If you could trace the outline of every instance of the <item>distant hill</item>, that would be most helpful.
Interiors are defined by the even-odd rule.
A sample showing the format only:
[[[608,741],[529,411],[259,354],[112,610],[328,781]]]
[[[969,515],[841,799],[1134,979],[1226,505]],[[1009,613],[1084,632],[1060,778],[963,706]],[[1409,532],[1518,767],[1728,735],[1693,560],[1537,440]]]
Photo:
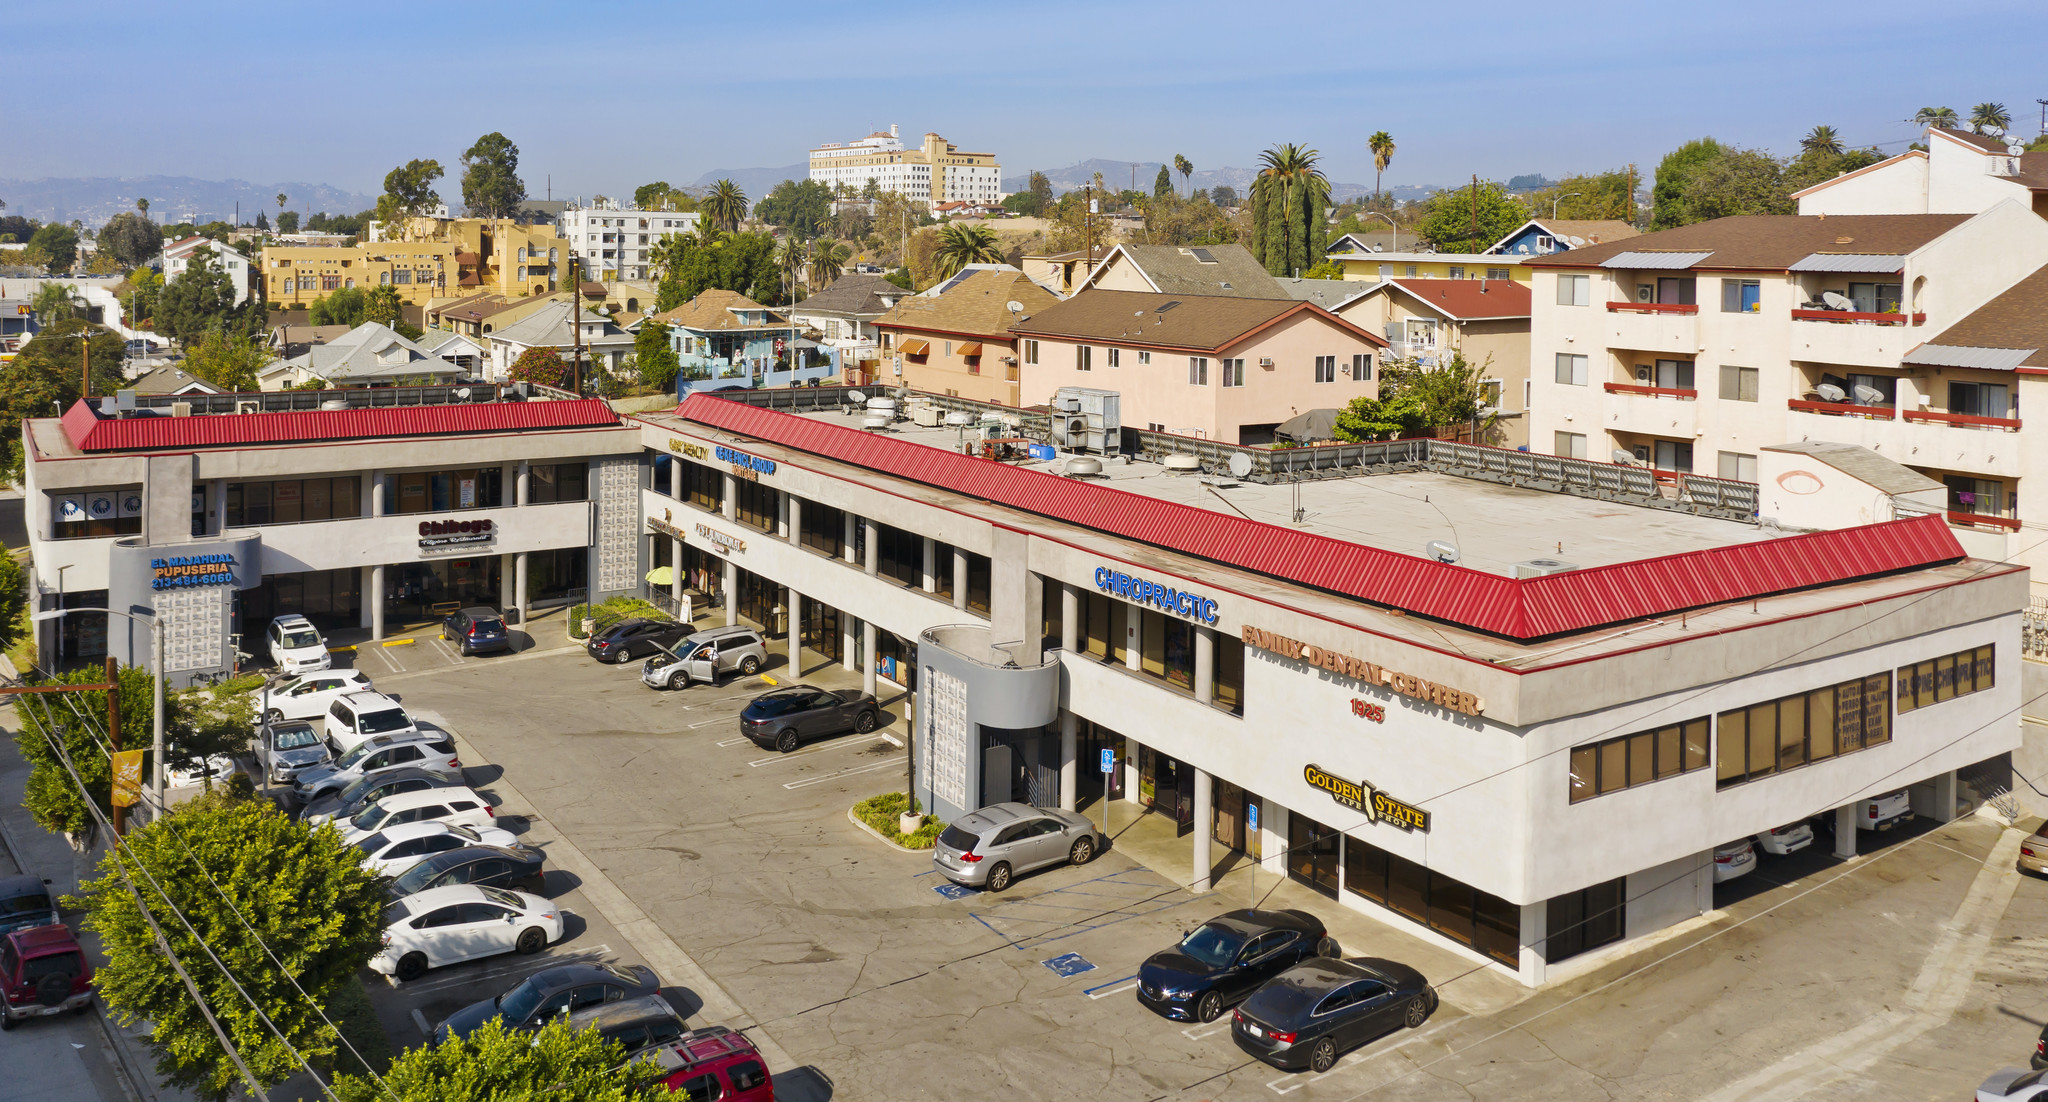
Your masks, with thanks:
[[[231,220],[239,201],[243,219],[252,221],[257,211],[266,211],[273,221],[279,211],[274,198],[280,191],[289,197],[285,208],[309,215],[323,211],[333,214],[353,214],[375,206],[375,197],[320,184],[297,182],[259,184],[235,179],[221,181],[182,177],[154,175],[131,177],[0,179],[0,200],[7,202],[5,213],[51,222],[81,221],[95,228],[120,212],[134,210],[137,197],[149,198],[151,219],[161,222]]]
[[[1062,168],[1042,169],[1057,194],[1086,186],[1097,171],[1103,175],[1105,185],[1114,191],[1134,187],[1139,191],[1150,192],[1160,167],[1160,162],[1136,162],[1135,180],[1133,184],[1133,162],[1095,158]],[[1177,190],[1185,191],[1188,186],[1205,189],[1223,185],[1235,188],[1241,196],[1247,194],[1257,169],[1229,167],[1208,170],[1198,167],[1185,184],[1177,172],[1171,175]],[[1339,201],[1373,193],[1372,184],[1332,181],[1332,196]],[[1386,191],[1401,202],[1424,198],[1438,190],[1435,186],[1386,186]],[[1027,172],[1003,179],[1002,186],[1005,192],[1021,191],[1028,186],[1029,176]]]
[[[768,195],[776,185],[785,180],[801,181],[808,178],[808,163],[804,162],[782,167],[762,167],[713,170],[702,175],[686,189],[693,192],[709,188],[721,179],[730,179],[743,191],[751,203]]]

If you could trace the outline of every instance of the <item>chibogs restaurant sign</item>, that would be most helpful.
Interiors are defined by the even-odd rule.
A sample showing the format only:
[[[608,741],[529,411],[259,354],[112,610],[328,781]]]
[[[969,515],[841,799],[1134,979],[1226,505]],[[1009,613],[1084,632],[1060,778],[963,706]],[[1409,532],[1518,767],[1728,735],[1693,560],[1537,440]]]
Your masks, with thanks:
[[[1453,711],[1476,716],[1483,712],[1484,702],[1473,694],[1417,677],[1386,669],[1376,664],[1246,625],[1240,635],[1246,645],[1291,661],[1298,661],[1373,685],[1383,686],[1398,694],[1431,703]]]
[[[1336,776],[1313,764],[1305,766],[1304,777],[1309,786],[1327,791],[1337,803],[1367,816],[1370,821],[1386,823],[1409,832],[1417,830],[1428,833],[1430,829],[1430,813],[1394,798],[1366,782],[1353,782]]]
[[[418,524],[419,539],[418,544],[421,548],[489,542],[495,535],[494,523],[487,519],[473,520],[427,521]]]

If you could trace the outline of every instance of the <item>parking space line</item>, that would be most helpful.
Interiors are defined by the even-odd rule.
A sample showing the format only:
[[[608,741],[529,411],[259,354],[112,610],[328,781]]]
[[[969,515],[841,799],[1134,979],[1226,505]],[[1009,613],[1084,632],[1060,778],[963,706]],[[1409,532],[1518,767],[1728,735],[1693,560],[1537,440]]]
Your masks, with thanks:
[[[715,746],[721,748],[729,747],[752,741],[744,736],[735,736],[730,738],[716,742]],[[716,721],[705,721],[705,723],[688,725],[693,729]]]
[[[1191,1040],[1200,1040],[1230,1029],[1232,1023],[1226,1019],[1222,1024],[1209,1026],[1205,1028],[1194,1026],[1184,1028],[1181,1032]]]
[[[1136,988],[1138,984],[1136,974],[1120,979],[1106,982],[1095,987],[1088,988],[1083,991],[1089,998],[1097,1000]]]
[[[781,786],[787,790],[793,790],[847,776],[892,768],[901,768],[902,762],[886,760],[862,766],[853,767],[785,784]]]
[[[449,658],[453,664],[463,664],[465,660],[458,654],[451,650],[445,641],[437,637],[431,640],[435,647]]]
[[[1297,1075],[1291,1075],[1270,1081],[1265,1085],[1276,1094],[1285,1095],[1299,1089],[1307,1084],[1310,1080],[1304,1079]],[[1290,1083],[1285,1087],[1278,1086],[1282,1083]]]
[[[433,1036],[433,1030],[419,1008],[413,1008],[410,1012],[413,1022],[423,1037],[429,1037]]]
[[[423,993],[458,987],[503,975],[516,974],[528,974],[567,963],[578,962],[579,958],[609,955],[612,951],[608,943],[579,949],[575,953],[553,954],[534,963],[531,958],[523,958],[517,963],[496,966],[477,971],[469,971],[435,980],[416,981],[403,985],[401,990],[411,993]]]
[[[751,767],[758,767],[792,760],[854,746],[863,746],[866,736],[857,735],[836,739],[829,743],[821,744],[784,754],[780,753],[746,762]]]

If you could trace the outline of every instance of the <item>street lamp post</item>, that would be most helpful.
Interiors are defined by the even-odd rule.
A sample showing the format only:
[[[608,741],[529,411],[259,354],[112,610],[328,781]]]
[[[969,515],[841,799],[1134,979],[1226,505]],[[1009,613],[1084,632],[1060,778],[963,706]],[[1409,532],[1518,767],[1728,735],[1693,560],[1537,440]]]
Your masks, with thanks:
[[[1569,193],[1564,195],[1558,196],[1553,198],[1553,220],[1557,219],[1558,204],[1560,203],[1562,198],[1579,197],[1584,193]]]
[[[117,616],[149,625],[152,638],[152,670],[154,677],[153,704],[153,745],[151,788],[156,813],[161,814],[164,808],[165,767],[164,763],[165,745],[164,727],[165,709],[165,677],[163,667],[163,630],[161,621],[153,613],[142,615],[111,609],[57,609],[34,614],[30,618],[32,622],[57,619],[69,614],[86,612]]]
[[[1366,216],[1379,217],[1388,222],[1393,235],[1394,252],[1398,253],[1398,226],[1390,216],[1382,212],[1376,211],[1365,211]]]

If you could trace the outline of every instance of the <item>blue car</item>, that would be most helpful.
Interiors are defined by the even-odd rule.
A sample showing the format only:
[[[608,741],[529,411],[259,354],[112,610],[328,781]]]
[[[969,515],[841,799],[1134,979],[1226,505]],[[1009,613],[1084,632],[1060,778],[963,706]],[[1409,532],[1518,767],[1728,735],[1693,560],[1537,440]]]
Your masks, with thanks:
[[[483,653],[509,651],[513,649],[510,633],[502,617],[496,610],[480,606],[459,610],[444,620],[441,639],[457,643],[459,651],[464,656]]]

